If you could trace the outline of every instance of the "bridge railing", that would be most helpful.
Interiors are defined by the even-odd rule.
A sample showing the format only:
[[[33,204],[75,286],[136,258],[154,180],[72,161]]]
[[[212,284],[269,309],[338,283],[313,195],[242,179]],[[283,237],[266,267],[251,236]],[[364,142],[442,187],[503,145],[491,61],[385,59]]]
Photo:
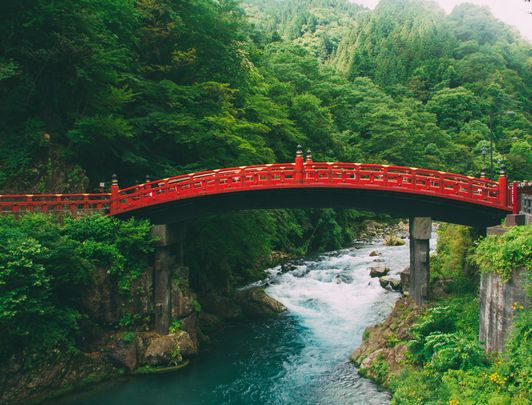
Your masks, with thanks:
[[[66,194],[0,195],[0,212],[37,211],[45,212],[58,211],[102,211],[114,215],[165,202],[208,195],[250,190],[285,188],[297,188],[312,187],[355,188],[402,192],[446,198],[484,205],[510,211],[522,189],[514,186],[509,189],[504,171],[497,182],[482,178],[475,178],[458,174],[418,168],[376,164],[329,162],[313,162],[309,152],[305,162],[302,152],[299,148],[294,162],[235,167],[191,173],[148,182],[119,190],[117,178],[112,180],[110,193],[90,194]]]
[[[75,194],[24,194],[0,195],[0,213],[33,212],[41,212],[45,213],[52,212],[60,212],[69,211],[74,213],[81,211],[102,211],[110,207],[111,199],[111,193],[106,193],[88,194],[79,193]]]
[[[485,179],[479,179],[467,176],[424,169],[372,164],[344,163],[306,163],[305,168],[305,183],[351,184],[369,187],[409,190],[414,192],[427,193],[436,193],[451,196],[462,197],[466,199],[496,204],[500,203],[500,193],[499,183]]]
[[[113,213],[121,213],[164,202],[212,194],[267,188],[300,187],[353,187],[373,189],[382,189],[445,197],[508,209],[510,203],[507,190],[501,194],[501,184],[491,180],[431,170],[388,165],[307,161],[302,168],[302,177],[298,179],[296,163],[273,164],[236,167],[195,173],[167,178],[119,190]]]
[[[287,186],[294,183],[294,163],[273,164],[228,168],[182,175],[149,182],[119,190],[116,208],[117,213],[133,210],[152,204],[210,194],[216,194],[246,189]]]

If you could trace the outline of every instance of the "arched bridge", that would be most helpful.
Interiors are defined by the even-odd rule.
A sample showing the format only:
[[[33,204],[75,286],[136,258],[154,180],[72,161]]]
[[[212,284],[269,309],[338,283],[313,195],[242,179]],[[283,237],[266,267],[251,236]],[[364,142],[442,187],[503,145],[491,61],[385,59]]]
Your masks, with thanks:
[[[0,195],[0,209],[4,212],[33,211],[102,211],[121,218],[132,216],[151,219],[155,223],[168,223],[229,210],[263,208],[354,208],[387,213],[394,216],[413,217],[425,216],[448,222],[483,227],[500,223],[506,214],[511,212],[518,194],[516,185],[509,188],[505,173],[501,173],[498,181],[438,171],[417,168],[375,164],[328,162],[313,162],[310,152],[305,159],[299,148],[294,162],[244,166],[212,170],[171,177],[120,189],[115,176],[112,183],[110,193],[80,194]]]

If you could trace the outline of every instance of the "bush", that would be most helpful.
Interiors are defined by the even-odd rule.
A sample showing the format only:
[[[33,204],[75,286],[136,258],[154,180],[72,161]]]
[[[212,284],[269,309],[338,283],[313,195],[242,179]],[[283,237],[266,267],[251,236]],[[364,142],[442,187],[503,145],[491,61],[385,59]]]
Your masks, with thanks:
[[[390,386],[394,394],[390,403],[394,405],[442,404],[449,397],[449,393],[444,385],[442,385],[438,375],[427,370],[419,370],[409,367],[402,370],[398,375],[391,378]]]
[[[438,231],[438,242],[436,248],[436,254],[431,259],[431,281],[438,279],[446,280],[445,287],[445,292],[462,293],[468,293],[476,291],[478,283],[476,279],[477,269],[469,258],[473,251],[475,246],[475,241],[478,236],[474,229],[469,227],[451,224],[440,224]]]
[[[39,214],[26,214],[19,219],[9,216],[0,216],[0,331],[0,359],[22,352],[45,352],[51,348],[58,346],[73,348],[75,338],[78,328],[78,320],[81,316],[79,298],[83,289],[90,284],[93,272],[99,267],[106,267],[117,284],[124,290],[129,286],[129,282],[142,272],[145,261],[144,255],[152,248],[148,222],[124,221],[102,216],[89,216],[78,219],[68,218],[61,225],[53,217]]]
[[[179,320],[173,320],[170,326],[169,327],[169,333],[174,333],[182,329],[182,322]]]
[[[465,369],[484,364],[485,360],[484,352],[477,342],[459,333],[439,333],[435,332],[426,337],[424,351],[427,352],[433,352],[429,364],[434,369],[440,371],[445,371],[449,369]]]
[[[421,365],[426,365],[436,370],[441,370],[463,368],[484,364],[485,360],[482,350],[478,343],[478,325],[478,318],[479,306],[478,301],[471,296],[463,296],[458,298],[448,299],[445,305],[438,305],[425,311],[418,321],[412,328],[412,339],[409,343],[409,349],[415,362]]]
[[[472,259],[479,267],[482,272],[494,272],[500,275],[504,281],[509,280],[513,270],[521,267],[530,270],[532,269],[532,226],[517,226],[512,228],[504,234],[488,236],[481,241],[476,249]]]

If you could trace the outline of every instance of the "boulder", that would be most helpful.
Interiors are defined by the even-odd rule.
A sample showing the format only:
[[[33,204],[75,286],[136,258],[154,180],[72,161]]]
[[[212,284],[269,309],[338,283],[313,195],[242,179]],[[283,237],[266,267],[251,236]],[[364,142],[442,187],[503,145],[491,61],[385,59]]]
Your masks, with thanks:
[[[271,317],[288,310],[283,304],[269,296],[262,288],[256,287],[244,290],[239,293],[238,300],[241,303],[244,314],[251,317]]]
[[[385,265],[378,265],[376,266],[370,267],[370,276],[373,277],[380,277],[384,276],[388,274],[390,270],[389,268],[384,266]]]
[[[389,234],[391,235],[387,235],[384,239],[384,244],[387,246],[401,246],[405,244],[406,243],[405,240],[404,240],[399,237],[395,235]]]
[[[223,319],[219,316],[203,311],[201,311],[199,315],[199,324],[200,330],[206,333],[210,333],[221,328],[224,323]]]
[[[176,331],[178,332],[166,335],[151,334],[153,335],[145,337],[146,350],[143,355],[144,363],[153,366],[164,366],[175,365],[183,361],[183,356],[189,356],[197,353],[197,346],[186,331]]]
[[[388,290],[399,291],[401,291],[401,280],[398,278],[391,276],[384,276],[379,278],[380,285],[384,288]]]
[[[137,354],[137,347],[136,340],[132,342],[127,344],[118,344],[108,349],[107,355],[113,364],[119,367],[125,368],[130,372],[136,369],[138,365]]]
[[[281,272],[284,273],[297,269],[297,265],[291,262],[289,262],[281,264]]]
[[[371,251],[369,255],[370,257],[379,256],[380,254],[380,253],[376,251],[372,251],[372,253]]]
[[[200,301],[202,308],[202,312],[204,311],[214,315],[224,320],[230,320],[241,319],[243,318],[243,314],[241,306],[237,303],[234,297],[222,296],[223,295],[208,294],[200,297]]]

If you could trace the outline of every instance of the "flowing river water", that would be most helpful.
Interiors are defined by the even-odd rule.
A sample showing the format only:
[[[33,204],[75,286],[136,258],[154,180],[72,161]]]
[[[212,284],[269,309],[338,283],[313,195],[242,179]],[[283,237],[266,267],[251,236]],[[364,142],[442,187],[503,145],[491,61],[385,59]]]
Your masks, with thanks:
[[[349,353],[361,343],[364,328],[383,320],[390,312],[399,294],[382,289],[377,278],[370,278],[369,269],[377,261],[391,269],[391,274],[397,274],[409,264],[408,240],[404,246],[388,247],[379,242],[368,244],[358,244],[350,248],[321,255],[315,258],[301,260],[289,272],[282,272],[280,266],[267,270],[269,277],[263,283],[268,293],[286,306],[289,311],[275,319],[231,324],[212,337],[213,344],[195,358],[187,368],[171,374],[139,376],[106,385],[101,384],[87,391],[71,395],[54,403],[84,405],[189,404],[236,404],[240,405],[265,404],[388,404],[390,395],[371,382],[357,375],[356,368],[348,361]],[[381,254],[376,257],[369,256],[374,249]]]

